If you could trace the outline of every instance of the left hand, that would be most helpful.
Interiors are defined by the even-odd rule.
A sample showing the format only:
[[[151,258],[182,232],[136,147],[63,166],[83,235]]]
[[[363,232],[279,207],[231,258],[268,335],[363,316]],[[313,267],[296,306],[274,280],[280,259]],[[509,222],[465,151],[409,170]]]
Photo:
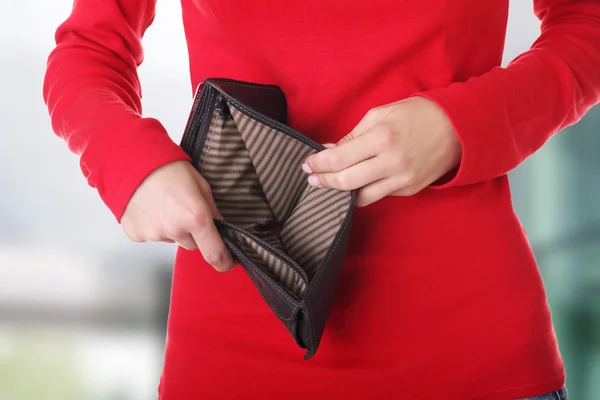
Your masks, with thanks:
[[[388,195],[399,196],[410,196],[420,191],[446,174],[459,164],[462,153],[461,143],[451,123],[445,113],[432,101],[423,97],[413,97],[404,100],[370,110],[357,126],[336,145],[325,145],[329,148],[308,157],[302,167],[309,175],[309,183],[315,186],[346,190],[358,189],[356,206],[365,206],[377,201]]]

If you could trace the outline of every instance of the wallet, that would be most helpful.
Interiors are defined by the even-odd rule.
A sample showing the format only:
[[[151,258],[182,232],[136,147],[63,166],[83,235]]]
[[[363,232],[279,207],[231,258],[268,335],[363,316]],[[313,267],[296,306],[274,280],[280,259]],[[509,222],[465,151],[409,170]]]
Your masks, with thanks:
[[[180,147],[191,157],[194,166],[209,184],[217,207],[224,219],[214,221],[225,244],[248,275],[274,314],[285,326],[299,347],[306,349],[305,360],[314,356],[318,348],[334,298],[344,257],[348,246],[350,226],[356,191],[343,191],[310,186],[301,165],[309,155],[326,149],[321,145],[287,125],[287,105],[285,95],[278,86],[237,81],[229,79],[207,79],[198,86]]]

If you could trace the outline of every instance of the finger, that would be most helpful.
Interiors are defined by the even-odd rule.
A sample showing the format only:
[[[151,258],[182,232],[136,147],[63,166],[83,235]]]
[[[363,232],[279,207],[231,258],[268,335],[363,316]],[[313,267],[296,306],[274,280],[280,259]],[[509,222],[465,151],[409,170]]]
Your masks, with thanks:
[[[362,187],[357,193],[355,205],[358,207],[364,207],[382,199],[383,198],[393,192],[398,188],[398,182],[393,178],[385,178]]]
[[[207,217],[199,222],[194,229],[190,232],[198,248],[206,261],[218,271],[223,272],[232,269],[235,265],[232,257],[229,251],[225,245],[212,219]]]
[[[359,207],[363,207],[378,201],[387,196],[411,196],[417,193],[427,185],[418,185],[414,183],[414,179],[406,175],[398,175],[393,177],[385,178],[367,185],[359,190],[357,194],[356,205]]]
[[[307,158],[303,167],[306,172],[320,173],[341,171],[352,166],[377,155],[383,150],[379,145],[379,141],[376,136],[378,131],[372,130],[369,133],[362,135],[351,141],[347,141],[333,147],[312,155]]]
[[[196,243],[194,239],[191,234],[180,236],[173,238],[173,241],[177,243],[180,246],[186,249],[187,250],[194,250],[198,248]]]
[[[159,241],[159,242],[164,243],[174,243],[177,241],[170,239],[162,239],[160,240]]]
[[[323,187],[341,190],[354,190],[379,180],[386,177],[389,169],[383,157],[373,157],[352,166],[339,172],[334,172],[310,175],[308,179],[309,184],[319,187]]]
[[[409,186],[396,190],[389,194],[391,196],[411,196],[416,194],[428,186],[426,185],[420,185],[418,186]]]

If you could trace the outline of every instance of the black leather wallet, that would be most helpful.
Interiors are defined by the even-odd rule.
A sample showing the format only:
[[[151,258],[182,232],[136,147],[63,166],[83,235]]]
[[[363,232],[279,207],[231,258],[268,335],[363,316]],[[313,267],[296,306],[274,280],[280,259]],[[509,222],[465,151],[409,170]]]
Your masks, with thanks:
[[[279,87],[224,79],[207,79],[198,87],[181,145],[190,156],[195,167],[210,184],[215,203],[225,220],[214,220],[222,237],[233,255],[245,270],[272,311],[282,322],[300,347],[307,350],[305,359],[312,357],[317,351],[334,297],[347,247],[355,192],[312,187],[307,182],[307,175],[300,167],[309,154],[321,151],[324,147],[286,125],[287,107],[285,96]]]

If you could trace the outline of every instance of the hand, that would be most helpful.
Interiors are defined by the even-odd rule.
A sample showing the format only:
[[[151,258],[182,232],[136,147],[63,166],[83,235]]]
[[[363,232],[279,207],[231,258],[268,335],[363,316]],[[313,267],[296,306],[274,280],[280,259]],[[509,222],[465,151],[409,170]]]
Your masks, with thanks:
[[[315,186],[347,190],[358,189],[356,206],[366,206],[389,195],[400,196],[410,196],[420,191],[443,176],[459,164],[462,152],[462,147],[451,123],[443,111],[431,100],[421,97],[414,97],[370,110],[357,126],[336,145],[326,145],[327,149],[308,157],[302,167],[309,175],[308,182]]]
[[[152,172],[137,189],[128,204],[121,220],[122,227],[129,238],[135,242],[175,242],[189,250],[198,248],[206,261],[219,271],[226,271],[236,266],[230,253],[223,242],[212,219],[222,219],[213,200],[209,184],[205,181],[188,161],[176,161],[163,166]]]

